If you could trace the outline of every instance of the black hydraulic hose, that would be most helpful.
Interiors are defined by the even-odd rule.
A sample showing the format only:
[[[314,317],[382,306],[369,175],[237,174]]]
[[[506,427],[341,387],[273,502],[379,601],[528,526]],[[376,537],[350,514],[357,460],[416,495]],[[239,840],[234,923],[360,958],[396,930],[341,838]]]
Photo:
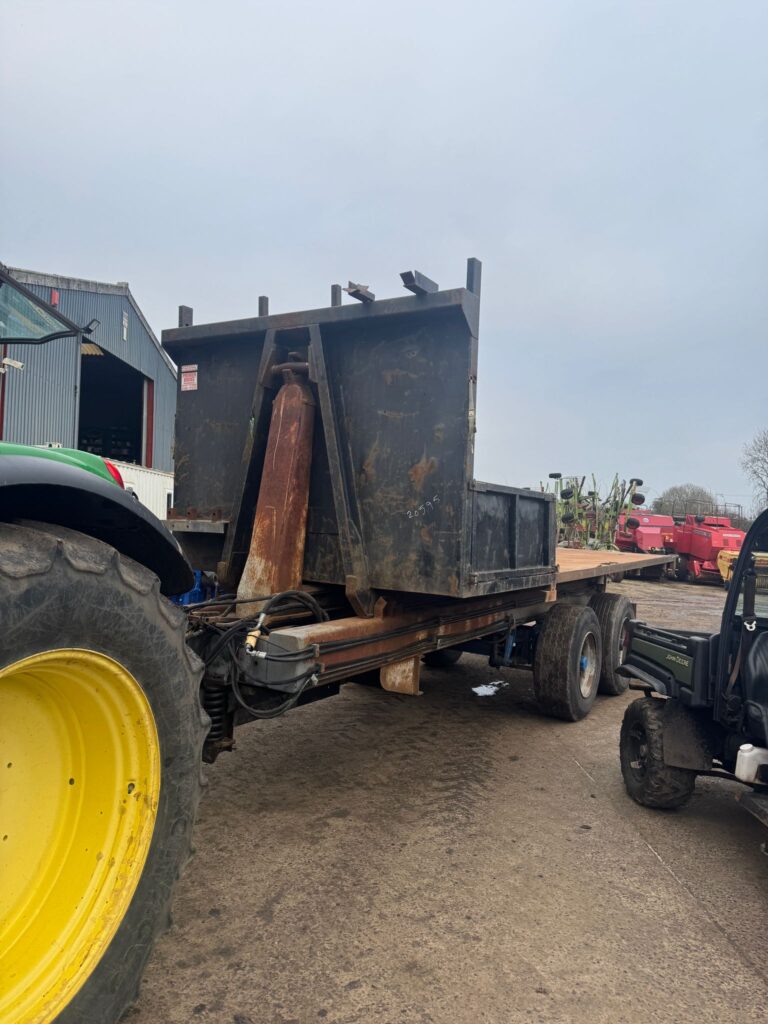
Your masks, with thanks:
[[[273,596],[267,602],[262,610],[261,615],[266,616],[274,612],[275,608],[286,602],[295,601],[306,606],[311,611],[314,613],[319,621],[329,621],[329,614],[322,608],[314,597],[306,592],[295,590],[289,590]]]
[[[216,597],[184,606],[185,610],[195,610],[212,606],[221,605],[234,606],[240,604],[256,602],[269,599],[272,595],[260,595],[250,598],[237,598],[234,596],[218,595]]]
[[[238,620],[223,632],[214,646],[208,653],[205,659],[206,666],[210,665],[225,646],[232,636],[242,629],[247,630],[283,604],[294,602],[305,605],[320,621],[329,621],[329,615],[319,604],[313,596],[303,591],[292,590],[270,596],[258,617]],[[257,601],[263,598],[256,597],[248,601]],[[274,655],[271,657],[283,658],[283,655]]]
[[[265,618],[283,606],[297,603],[306,607],[320,621],[329,621],[329,616],[313,596],[303,591],[293,590],[270,596],[257,618],[238,620],[221,633],[205,660],[206,667],[217,657],[223,648],[229,644],[237,634],[255,627],[259,629]],[[316,676],[319,667],[316,663],[311,668],[291,677],[279,680],[281,684],[302,683],[298,690],[277,707],[262,710],[253,707],[244,699],[236,674],[231,682],[232,691],[238,705],[251,717],[258,719],[269,719],[277,717],[294,706]],[[267,654],[264,660],[282,663],[306,660],[307,650]],[[264,599],[254,597],[251,601]]]
[[[213,647],[208,653],[205,659],[205,665],[207,666],[211,664],[228,642],[236,633],[249,627],[256,620],[239,620],[223,632]]]

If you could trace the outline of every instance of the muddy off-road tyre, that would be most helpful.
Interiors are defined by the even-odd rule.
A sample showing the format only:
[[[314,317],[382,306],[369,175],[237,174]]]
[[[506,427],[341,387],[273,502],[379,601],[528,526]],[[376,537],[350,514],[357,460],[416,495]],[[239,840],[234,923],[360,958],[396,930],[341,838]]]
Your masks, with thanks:
[[[629,680],[617,674],[616,670],[624,660],[625,652],[626,631],[630,621],[634,616],[634,611],[631,603],[627,597],[618,594],[600,593],[592,596],[589,603],[596,615],[599,623],[602,641],[602,659],[599,686],[599,692],[609,695],[618,695],[628,690]]]
[[[430,652],[424,655],[424,664],[431,668],[444,669],[451,668],[458,663],[462,655],[462,651],[451,648]]]
[[[592,608],[575,605],[557,604],[545,616],[537,639],[533,669],[534,692],[540,710],[546,715],[568,721],[579,721],[588,714],[597,695],[602,659],[602,646],[599,622]]]
[[[689,800],[694,791],[696,775],[695,771],[665,765],[663,753],[663,736],[666,701],[656,698],[644,697],[633,702],[626,708],[620,732],[620,762],[626,789],[631,798],[641,805],[652,808],[669,809],[680,807]]]
[[[0,834],[0,1021],[18,1024],[114,1024],[137,997],[140,979],[156,938],[169,924],[173,888],[190,853],[191,834],[201,789],[201,748],[209,723],[198,702],[202,664],[184,644],[184,615],[160,595],[158,581],[150,571],[103,543],[72,530],[36,523],[0,524],[0,728],[2,811]]]

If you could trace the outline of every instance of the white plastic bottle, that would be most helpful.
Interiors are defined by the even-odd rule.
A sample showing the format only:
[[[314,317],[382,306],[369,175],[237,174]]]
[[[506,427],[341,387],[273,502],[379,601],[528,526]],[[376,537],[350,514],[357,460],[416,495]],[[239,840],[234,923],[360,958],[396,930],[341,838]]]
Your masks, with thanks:
[[[758,781],[758,771],[761,765],[768,765],[768,749],[755,746],[750,743],[740,745],[736,761],[735,774],[737,778],[746,783],[753,784]]]

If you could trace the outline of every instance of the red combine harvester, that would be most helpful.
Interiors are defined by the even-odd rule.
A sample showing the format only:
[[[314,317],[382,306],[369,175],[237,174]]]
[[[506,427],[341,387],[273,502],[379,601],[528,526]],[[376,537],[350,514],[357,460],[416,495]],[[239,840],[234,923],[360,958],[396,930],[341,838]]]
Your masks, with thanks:
[[[657,514],[641,509],[629,514],[623,513],[619,516],[615,537],[616,546],[622,551],[637,553],[665,553],[674,551],[674,537],[675,525],[672,515]]]
[[[683,522],[674,524],[674,550],[677,554],[677,578],[682,582],[706,582],[723,583],[723,576],[718,565],[718,555],[724,551],[739,552],[745,537],[745,532],[732,526],[730,517],[707,516],[687,514]]]

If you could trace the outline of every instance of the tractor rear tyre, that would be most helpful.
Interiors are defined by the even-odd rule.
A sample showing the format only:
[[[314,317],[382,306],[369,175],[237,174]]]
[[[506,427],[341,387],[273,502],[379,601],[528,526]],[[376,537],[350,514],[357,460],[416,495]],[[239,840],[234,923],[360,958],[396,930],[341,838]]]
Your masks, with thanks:
[[[632,702],[625,711],[620,734],[620,762],[626,789],[631,798],[643,806],[662,809],[679,808],[689,800],[694,791],[696,775],[692,770],[669,766],[664,762],[663,749],[663,735],[666,701],[658,698],[645,697]]]
[[[448,669],[454,666],[460,659],[463,652],[452,648],[444,649],[430,652],[424,655],[424,664],[431,668]]]
[[[600,626],[603,648],[599,687],[600,692],[609,695],[618,695],[628,690],[629,680],[617,674],[616,670],[623,662],[626,652],[625,644],[628,624],[634,616],[632,604],[626,596],[607,593],[598,593],[591,598],[589,604],[596,614]]]
[[[533,669],[534,692],[540,710],[546,715],[568,721],[576,721],[588,715],[597,694],[602,660],[602,642],[599,622],[593,608],[557,603],[545,616],[537,639]]]
[[[73,530],[38,523],[0,524],[0,735],[3,820],[0,829],[0,1021],[24,1024],[114,1024],[137,997],[140,979],[156,938],[169,925],[172,891],[190,852],[191,833],[201,789],[201,749],[209,723],[198,702],[202,664],[184,643],[184,615],[160,595],[158,579],[150,571],[105,544]]]

